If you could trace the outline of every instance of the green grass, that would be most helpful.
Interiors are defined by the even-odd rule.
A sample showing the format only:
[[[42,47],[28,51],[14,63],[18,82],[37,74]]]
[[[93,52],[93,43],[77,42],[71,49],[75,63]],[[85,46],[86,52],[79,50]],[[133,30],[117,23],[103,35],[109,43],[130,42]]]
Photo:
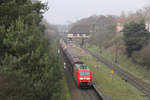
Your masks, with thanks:
[[[71,98],[69,88],[67,83],[66,78],[64,74],[64,70],[62,66],[61,69],[63,74],[61,75],[63,75],[62,84],[62,95],[61,100],[71,100]],[[63,65],[63,61],[60,57],[60,65]]]
[[[71,98],[69,90],[65,77],[64,78],[63,80],[64,84],[64,90],[63,94],[64,92],[64,97],[65,99],[63,100],[71,100]]]
[[[109,96],[110,96],[111,100],[149,100],[149,99],[143,96],[142,97],[142,93],[128,83],[123,80],[115,74],[113,75],[112,76],[111,70],[104,65],[98,62],[96,62],[96,60],[92,57],[91,56],[88,58],[86,57],[82,58],[83,62],[84,62],[88,65],[92,72],[92,76],[95,81],[96,81],[97,85],[97,86],[102,87],[105,93]],[[96,65],[99,66],[98,69],[92,66]]]
[[[148,83],[150,83],[150,70],[149,70],[144,66],[142,66],[133,62],[131,59],[122,54],[118,54],[118,63],[115,63],[114,60],[115,56],[115,52],[113,51],[108,50],[110,49],[106,50],[102,50],[101,54],[100,51],[100,49],[98,47],[94,46],[88,46],[91,47],[87,49],[89,49],[96,54],[103,57],[112,63],[117,65],[119,66],[126,71],[134,75],[139,78]]]

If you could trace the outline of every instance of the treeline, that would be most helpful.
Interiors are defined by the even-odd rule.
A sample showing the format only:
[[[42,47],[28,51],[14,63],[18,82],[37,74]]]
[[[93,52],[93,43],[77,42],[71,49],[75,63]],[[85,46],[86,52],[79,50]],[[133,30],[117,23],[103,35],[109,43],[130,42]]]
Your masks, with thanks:
[[[102,15],[96,15],[88,17],[89,18],[84,18],[71,25],[71,27],[73,27],[80,24],[86,25],[90,25],[91,26],[90,33],[91,34],[88,43],[96,45],[100,48],[103,49],[113,49],[113,51],[117,51],[114,49],[118,48],[117,52],[118,51],[121,54],[129,57],[135,62],[139,64],[141,64],[145,66],[150,66],[150,59],[149,52],[150,48],[149,43],[150,45],[149,39],[150,41],[150,13],[149,15],[150,10],[150,6],[148,6],[144,8],[136,11],[137,12],[131,12],[127,13],[123,12],[122,13],[120,16],[110,15],[106,16]],[[120,30],[123,28],[125,30]],[[118,30],[119,27],[119,32]]]
[[[135,11],[137,12],[129,13],[122,13],[122,15],[120,17],[120,21],[124,26],[124,31],[123,29],[124,36],[124,40],[126,48],[126,54],[130,57],[131,57],[133,61],[137,63],[142,65],[143,66],[148,66],[146,67],[150,68],[150,57],[149,53],[150,47],[150,13],[149,15],[150,10],[150,6],[147,6],[142,9]]]
[[[52,47],[53,42],[56,44],[54,39],[48,38],[45,34],[45,26],[41,23],[43,16],[42,14],[48,9],[46,4],[44,4],[38,1],[33,3],[31,0],[1,0],[0,3],[0,91],[0,99],[3,100],[59,100],[63,99],[62,92],[62,74],[61,76],[62,71],[60,67],[60,62],[56,53],[56,48]]]
[[[106,41],[112,39],[112,37],[114,37],[116,33],[116,26],[117,22],[116,20],[117,16],[113,16],[111,15],[107,16],[101,15],[94,15],[87,18],[84,18],[80,20],[73,24],[72,24],[71,28],[72,27],[82,24],[83,25],[89,25],[90,27],[90,29],[91,33],[90,31],[91,36],[89,40],[89,43],[91,43],[95,45],[101,46],[106,44]]]

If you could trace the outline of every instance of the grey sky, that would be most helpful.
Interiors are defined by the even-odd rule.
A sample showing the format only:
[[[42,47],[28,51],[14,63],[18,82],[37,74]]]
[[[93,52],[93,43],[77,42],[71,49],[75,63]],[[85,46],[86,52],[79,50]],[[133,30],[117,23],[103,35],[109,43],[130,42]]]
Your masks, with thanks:
[[[88,17],[88,16],[96,14],[99,15],[103,14],[104,15],[109,15],[111,14],[118,15],[123,11],[127,12],[130,11],[136,11],[136,10],[141,8],[150,3],[150,0],[42,0],[42,2],[48,1],[49,3],[49,8],[51,9],[44,14],[44,18],[48,21],[54,24],[64,24],[68,21],[75,21],[80,19],[81,18]]]

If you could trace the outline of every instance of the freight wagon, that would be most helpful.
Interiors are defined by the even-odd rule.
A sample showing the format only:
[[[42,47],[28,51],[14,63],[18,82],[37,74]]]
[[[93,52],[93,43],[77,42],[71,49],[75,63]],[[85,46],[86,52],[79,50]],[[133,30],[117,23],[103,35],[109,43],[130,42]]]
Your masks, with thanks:
[[[68,61],[70,64],[71,65],[69,69],[70,69],[70,70],[77,85],[77,87],[81,87],[81,88],[85,87],[89,87],[88,88],[92,86],[92,81],[91,72],[89,68],[75,55],[73,55],[73,54],[69,49],[68,47],[67,49],[67,45],[62,41],[60,41],[60,47],[64,54],[68,60]]]

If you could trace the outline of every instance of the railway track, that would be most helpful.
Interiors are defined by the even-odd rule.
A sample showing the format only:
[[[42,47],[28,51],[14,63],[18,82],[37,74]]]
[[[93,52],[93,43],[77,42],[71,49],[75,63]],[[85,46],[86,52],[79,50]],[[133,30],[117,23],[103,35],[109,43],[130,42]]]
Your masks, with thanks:
[[[95,58],[96,58],[97,61],[101,62],[107,66],[109,68],[114,70],[116,74],[122,78],[124,81],[129,83],[140,91],[145,95],[142,96],[146,96],[150,98],[150,84],[146,83],[140,79],[136,77],[128,72],[125,71],[118,66],[111,63],[106,60],[102,57],[95,55],[94,53],[87,49],[83,48],[81,49],[83,49],[89,53]]]
[[[96,92],[92,89],[94,88],[90,89],[84,89],[80,90],[80,91],[82,95],[83,100],[101,100],[103,99],[99,98],[97,93],[94,93]]]
[[[71,100],[103,100],[99,95],[98,93],[97,95],[97,93],[93,88],[89,89],[80,89],[76,87],[75,81],[74,81],[71,73],[69,69],[70,65],[68,62],[67,58],[64,56],[62,52],[61,53],[61,57],[62,61],[66,63],[66,67],[64,67],[64,70],[67,82],[69,87],[71,98]]]

